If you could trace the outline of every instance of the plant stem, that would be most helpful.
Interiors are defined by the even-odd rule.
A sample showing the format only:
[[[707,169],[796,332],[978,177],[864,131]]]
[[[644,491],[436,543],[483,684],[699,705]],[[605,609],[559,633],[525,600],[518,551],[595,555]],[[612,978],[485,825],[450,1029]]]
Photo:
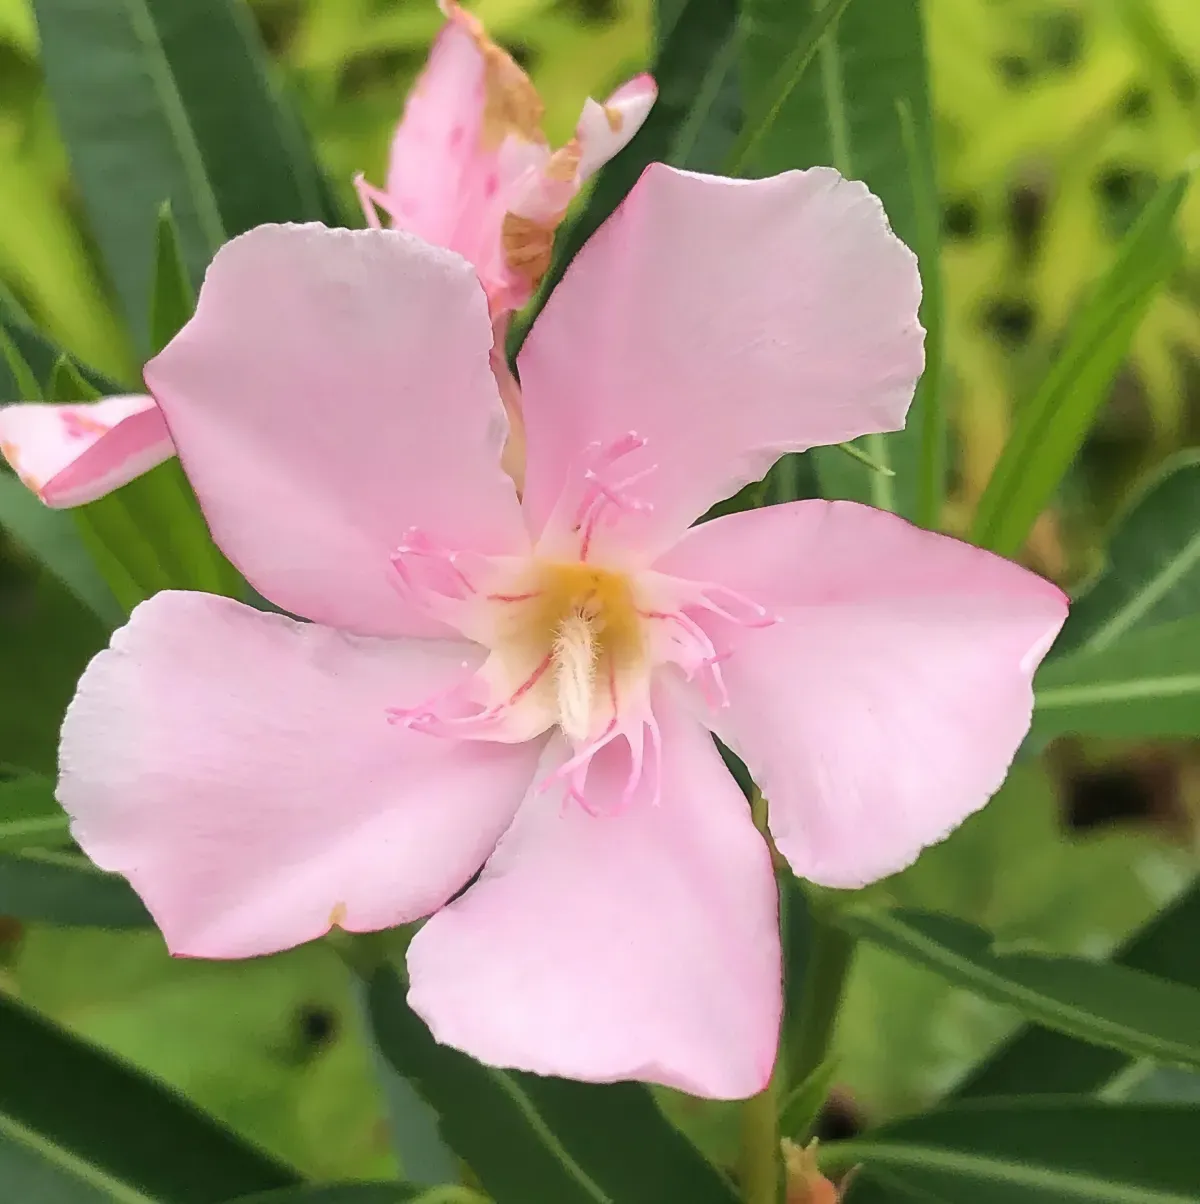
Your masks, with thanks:
[[[812,948],[805,978],[804,992],[794,1025],[783,1037],[783,1062],[786,1067],[785,1086],[789,1089],[802,1083],[828,1058],[838,1014],[854,952],[855,939],[832,921],[829,915],[829,904],[816,897],[810,897],[812,933]]]
[[[741,1130],[740,1187],[743,1201],[747,1204],[776,1204],[779,1198],[781,1163],[776,1094],[773,1076],[765,1091],[745,1101],[742,1108]]]

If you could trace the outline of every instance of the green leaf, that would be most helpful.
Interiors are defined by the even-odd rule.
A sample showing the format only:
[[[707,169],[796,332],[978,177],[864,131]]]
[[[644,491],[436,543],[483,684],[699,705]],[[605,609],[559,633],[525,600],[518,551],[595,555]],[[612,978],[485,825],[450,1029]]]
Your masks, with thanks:
[[[661,1204],[666,1200],[686,1200],[690,1204],[734,1204],[736,1197],[728,1183],[660,1113],[646,1087],[632,1083],[598,1086],[490,1068],[434,1040],[423,1022],[408,1008],[403,985],[392,968],[377,971],[369,986],[370,1010],[378,1046],[398,1072],[410,1079],[439,1116],[443,1138],[470,1166],[495,1204]]]
[[[1099,1090],[1129,1064],[1120,1052],[1102,1048],[1036,1025],[1019,1030],[961,1084],[956,1094],[966,1097],[1037,1093],[1054,1094],[1085,1093]],[[1200,990],[1200,960],[1196,956],[1196,934],[1200,929],[1200,885],[1195,886],[1146,925],[1114,958],[1115,963]]]
[[[67,817],[55,799],[54,782],[49,778],[40,774],[19,773],[11,778],[0,778],[0,852],[46,847],[55,849],[69,842]]]
[[[1104,650],[1129,633],[1154,624],[1187,617],[1200,612],[1200,450],[1193,449],[1170,456],[1142,488],[1119,519],[1108,544],[1106,563],[1072,603],[1071,611],[1051,655],[1058,656],[1077,650],[1092,652]]]
[[[436,1113],[420,1096],[410,1081],[397,1072],[379,1047],[372,1028],[369,1011],[368,984],[364,978],[356,978],[354,984],[356,1001],[363,1018],[364,1040],[383,1099],[391,1147],[407,1180],[420,1185],[452,1183],[459,1178],[459,1160],[440,1138]]]
[[[839,1066],[837,1058],[830,1058],[823,1062],[806,1078],[790,1092],[784,1100],[780,1109],[779,1127],[781,1134],[800,1143],[807,1142],[834,1085]]]
[[[1053,660],[1042,667],[1035,678],[1035,710],[1031,736],[1035,742],[1066,734],[1137,738],[1200,736],[1200,615],[1139,631],[1098,652],[1081,650]]]
[[[446,1185],[430,1188],[412,1184],[394,1183],[353,1183],[341,1185],[308,1186],[265,1193],[239,1199],[229,1204],[409,1204],[490,1204],[486,1199],[470,1189],[454,1185]]]
[[[600,171],[584,207],[561,229],[555,241],[554,257],[536,300],[513,326],[508,348],[514,358],[538,312],[576,254],[625,197],[649,162],[668,159],[696,104],[715,106],[723,81],[703,84],[697,97],[697,81],[704,78],[714,63],[728,55],[727,46],[736,36],[737,6],[735,0],[687,0],[686,6],[666,30],[652,70],[658,89],[656,104],[631,142]],[[691,157],[699,135],[698,131],[683,149]]]
[[[180,245],[179,236],[169,202],[164,202],[159,211],[156,246],[154,283],[151,300],[150,322],[151,350],[156,354],[170,342],[191,316],[195,306],[195,292],[188,277]]]
[[[107,641],[109,628],[49,571],[10,556],[1,562],[5,571],[0,580],[0,736],[0,763],[53,775],[56,770],[58,727],[85,665]]]
[[[822,38],[847,7],[849,0],[827,0],[817,5],[807,24],[801,28],[800,36],[787,44],[787,56],[779,66],[765,89],[751,87],[751,95],[758,95],[758,104],[747,115],[742,131],[730,152],[725,174],[734,177],[744,175],[762,153],[789,101],[818,53]],[[753,6],[747,6],[746,26],[752,28],[756,18]]]
[[[1016,423],[979,502],[971,532],[972,542],[1007,556],[1015,555],[1077,455],[1154,295],[1178,262],[1179,246],[1172,229],[1191,177],[1183,173],[1164,185],[1149,202],[1121,244],[1115,260],[1073,322],[1062,349],[1037,390],[1018,413]]]
[[[9,1196],[16,1182],[24,1185],[11,1199],[51,1204],[218,1204],[232,1197],[296,1184],[296,1174],[241,1140],[170,1091],[75,1037],[0,993],[0,1180]]]
[[[151,595],[166,589],[187,589],[238,597],[242,581],[212,541],[207,525],[179,461],[173,457],[112,493],[73,511],[85,541],[126,613]]]
[[[47,392],[47,400],[57,404],[95,401],[100,397],[100,393],[84,378],[69,356],[62,354],[56,362],[50,377]]]
[[[69,513],[49,508],[14,477],[0,473],[0,526],[18,544],[64,585],[110,628],[123,622],[124,614],[103,576],[98,571],[82,540],[74,520]]]
[[[948,917],[907,910],[885,911],[850,909],[836,915],[837,922],[851,932],[888,949],[962,987],[992,1001],[1013,1006],[1027,1018],[1052,1029],[1126,1054],[1200,1067],[1200,991],[1114,964],[1032,953],[995,951],[988,932]]]
[[[823,1169],[840,1170],[862,1163],[863,1170],[850,1187],[846,1204],[880,1204],[892,1200],[923,1204],[1015,1204],[1195,1204],[1200,1176],[1200,1109],[1167,1105],[1122,1106],[1071,1100],[1028,1100],[1019,1098],[957,1107],[888,1125],[859,1140],[825,1146],[820,1153]]]
[[[926,364],[914,398],[912,420],[919,439],[916,470],[916,497],[912,517],[917,524],[932,530],[939,527],[946,489],[947,465],[947,425],[942,393],[945,364],[942,274],[940,240],[941,213],[932,147],[922,141],[932,136],[929,128],[918,128],[909,100],[897,102],[915,211],[915,249],[918,256],[923,288],[920,316],[926,330],[925,347]]]
[[[268,79],[265,56],[247,9],[234,0],[34,0],[45,75],[89,221],[128,322],[142,351],[147,348],[156,218],[163,201],[171,203],[191,281],[198,287],[205,266],[223,240],[262,222],[332,218],[324,204],[318,174],[291,114],[282,110]]]
[[[150,926],[153,922],[140,900],[124,878],[99,870],[81,854],[29,848],[19,853],[0,851],[0,914],[27,920],[82,927],[129,928]]]
[[[65,353],[54,341],[33,326],[0,284],[0,329],[36,378],[32,386],[32,396],[19,387],[5,367],[0,354],[0,403],[40,399],[42,392],[37,380],[48,380],[56,363]],[[82,367],[79,371],[100,396],[118,395],[125,391],[119,384],[89,367]]]
[[[4,392],[9,395],[5,400],[20,401],[35,401],[41,399],[41,391],[31,367],[21,350],[10,336],[4,325],[0,323],[0,365],[7,370],[8,380],[4,387]]]
[[[920,0],[890,0],[885,6],[869,1],[850,5],[820,44],[815,70],[805,71],[784,102],[767,135],[757,141],[746,174],[762,176],[793,168],[832,165],[849,177],[862,179],[882,199],[895,233],[922,256],[922,275],[931,282],[934,313],[927,298],[923,314],[930,329],[937,329],[936,238],[931,238],[928,187],[935,178]],[[854,464],[834,449],[813,450],[824,494],[848,497],[915,517],[927,453],[926,425],[918,403],[911,408],[904,432],[864,437],[860,447],[870,459],[895,471],[894,479]],[[826,0],[746,0],[743,9],[744,47],[742,59],[746,109],[754,114],[772,112],[784,64],[827,6]]]

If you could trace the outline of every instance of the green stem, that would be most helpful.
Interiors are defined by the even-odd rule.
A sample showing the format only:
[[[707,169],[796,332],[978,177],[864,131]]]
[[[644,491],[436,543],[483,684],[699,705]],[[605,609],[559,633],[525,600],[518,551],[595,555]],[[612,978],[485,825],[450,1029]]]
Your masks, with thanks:
[[[739,1181],[744,1204],[776,1204],[780,1198],[783,1171],[781,1155],[777,1085],[781,1067],[778,1060],[765,1090],[743,1102],[741,1114],[741,1149],[739,1163]],[[756,784],[750,795],[751,814],[755,826],[769,843],[768,826],[768,804]]]
[[[784,1033],[784,1058],[787,1069],[786,1084],[790,1088],[803,1082],[828,1059],[838,1015],[855,947],[855,938],[832,922],[828,913],[830,904],[812,896],[811,901],[812,947],[805,977],[804,994],[791,1031]]]
[[[778,1129],[778,1113],[775,1087],[774,1077],[763,1092],[745,1101],[742,1107],[741,1132],[740,1182],[742,1198],[745,1204],[777,1204],[779,1197],[781,1169],[780,1140]]]

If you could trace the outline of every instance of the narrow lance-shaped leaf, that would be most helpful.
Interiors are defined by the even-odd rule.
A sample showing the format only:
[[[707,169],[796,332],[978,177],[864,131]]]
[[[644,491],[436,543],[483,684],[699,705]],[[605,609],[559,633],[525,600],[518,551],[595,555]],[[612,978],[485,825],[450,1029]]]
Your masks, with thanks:
[[[916,249],[922,280],[922,301],[920,316],[926,331],[924,371],[918,385],[911,419],[919,441],[916,469],[916,497],[912,517],[918,525],[934,530],[939,525],[946,486],[946,419],[942,389],[945,365],[943,322],[943,298],[940,241],[940,209],[932,150],[921,143],[932,131],[917,127],[909,101],[900,101],[898,107],[914,201]]]
[[[55,799],[53,780],[47,776],[24,772],[0,777],[0,853],[35,848],[57,848],[69,843],[67,817]]]
[[[41,399],[41,391],[31,366],[3,323],[0,323],[0,365],[6,378],[1,384],[4,394],[3,401],[35,401]]]
[[[891,0],[885,5],[867,2],[850,4],[820,42],[814,69],[803,71],[765,136],[757,140],[746,173],[761,176],[792,168],[832,165],[848,176],[861,179],[882,199],[893,229],[910,247],[922,250],[913,179],[935,181],[920,0]],[[864,438],[859,444],[870,460],[893,470],[894,477],[857,465],[833,448],[813,451],[823,494],[869,502],[914,518],[916,513],[924,428],[919,402],[912,407],[904,432]],[[748,112],[770,112],[781,65],[830,5],[828,0],[746,0],[743,12],[745,35],[742,60]],[[911,116],[912,137],[906,142],[900,106]],[[925,161],[916,169],[911,160],[914,152]]]
[[[885,912],[853,908],[837,914],[837,922],[856,935],[880,945],[985,998],[1017,1008],[1027,1018],[1057,1031],[1129,1054],[1200,1067],[1200,991],[1119,966],[1076,958],[1017,952],[996,952],[989,933],[949,917],[904,910]]]
[[[153,594],[165,589],[188,589],[237,597],[241,590],[241,579],[212,541],[196,499],[178,460],[172,458],[108,495],[72,511],[80,523],[85,540],[126,612]]]
[[[159,211],[156,236],[154,284],[152,292],[150,317],[151,349],[155,354],[165,347],[191,316],[195,306],[195,296],[182,255],[178,233],[169,202],[164,202]]]
[[[0,763],[52,775],[56,769],[58,728],[77,681],[88,661],[107,641],[109,628],[47,568],[28,561],[10,544],[4,553],[8,570],[0,587],[0,710]],[[23,490],[15,480],[5,479],[0,484]]]
[[[734,1204],[736,1197],[728,1183],[660,1113],[647,1088],[633,1082],[596,1086],[487,1067],[450,1047],[439,1045],[406,1003],[404,987],[393,970],[385,967],[374,974],[369,987],[370,1009],[378,1047],[399,1072],[409,1078],[439,1115],[442,1138],[468,1163],[495,1204],[658,1204],[671,1199],[693,1204]]]
[[[13,916],[24,920],[76,927],[135,928],[152,926],[152,921],[138,897],[123,877],[100,871],[80,853],[28,847],[19,852],[0,852],[0,915]]]
[[[149,345],[147,322],[153,274],[153,233],[160,204],[169,200],[177,219],[183,256],[194,285],[224,239],[265,221],[337,219],[326,206],[317,170],[290,114],[282,109],[267,77],[266,58],[248,12],[235,0],[124,0],[34,0],[44,68],[85,210],[128,322],[143,353]]]
[[[227,1199],[299,1183],[297,1173],[246,1143],[167,1089],[0,993],[0,1179],[7,1200],[53,1204],[220,1204]]]
[[[969,1075],[955,1092],[964,1097],[977,1097],[1037,1093],[1056,1094],[1096,1092],[1128,1065],[1128,1059],[1120,1053],[1038,1026],[1026,1026]],[[1200,958],[1196,957],[1196,934],[1200,929],[1200,885],[1194,886],[1138,932],[1113,959],[1117,964],[1200,989]]]
[[[798,86],[821,48],[821,40],[840,17],[850,0],[829,0],[818,6],[798,38],[788,44],[788,53],[767,86],[751,88],[751,95],[757,97],[755,107],[749,111],[741,133],[729,153],[727,175],[744,176],[754,165],[767,144]],[[749,11],[745,21],[752,29],[755,17]]]
[[[0,282],[0,329],[32,373],[34,379],[27,383],[32,394],[16,387],[0,355],[0,403],[36,400],[41,398],[42,392],[39,381],[48,379],[54,366],[66,352],[35,326]],[[89,366],[76,364],[77,368],[93,389],[101,396],[118,395],[124,391],[120,385]]]
[[[64,354],[59,356],[52,371],[47,389],[47,399],[55,404],[94,401],[100,397],[99,391],[84,378],[69,356]]]
[[[1108,544],[1105,564],[1072,603],[1071,612],[1052,652],[1055,657],[1074,651],[1102,651],[1126,635],[1157,623],[1184,618],[1200,612],[1200,451],[1190,450],[1177,453],[1164,462],[1140,491],[1118,521]]]
[[[308,1186],[284,1189],[241,1198],[228,1204],[488,1204],[484,1197],[466,1188],[449,1185],[434,1189],[399,1182],[393,1183],[351,1183],[342,1185]]]
[[[80,600],[108,627],[115,627],[123,621],[124,613],[103,576],[98,570],[81,537],[75,521],[69,513],[48,508],[14,476],[0,473],[0,527],[46,570]]]
[[[1116,258],[1072,324],[1065,345],[1034,394],[1018,413],[1017,421],[980,500],[971,530],[972,542],[1007,556],[1018,553],[1039,514],[1047,505],[1083,443],[1153,296],[1178,262],[1179,246],[1171,228],[1190,181],[1185,174],[1165,184],[1148,204],[1123,241]]]
[[[1035,679],[1035,710],[1031,738],[1036,742],[1067,734],[1128,738],[1200,737],[1200,615],[1139,630],[1100,651],[1079,650],[1045,664]]]
[[[859,1165],[845,1204],[1015,1204],[1016,1200],[1046,1204],[1193,1204],[1200,1179],[1200,1109],[1168,1106],[1118,1106],[1078,1100],[1024,1100],[1020,1098],[961,1106],[890,1124],[861,1139],[822,1147],[822,1167],[839,1171]]]

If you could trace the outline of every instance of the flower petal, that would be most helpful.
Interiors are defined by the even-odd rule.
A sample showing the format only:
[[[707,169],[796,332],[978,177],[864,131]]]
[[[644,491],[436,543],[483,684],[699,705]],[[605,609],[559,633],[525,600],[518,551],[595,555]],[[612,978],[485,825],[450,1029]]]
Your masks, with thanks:
[[[425,68],[411,92],[393,141],[385,192],[357,181],[368,223],[378,225],[377,207],[389,215],[395,228],[408,230],[429,242],[455,250],[473,263],[497,315],[526,302],[531,285],[509,267],[501,238],[508,189],[530,161],[542,163],[548,155],[540,127],[544,107],[532,83],[508,53],[491,41],[480,21],[452,0],[443,0],[447,22],[436,39]]]
[[[528,545],[513,485],[499,465],[507,424],[489,362],[491,331],[484,298],[471,267],[458,256],[402,232],[333,230],[311,226],[262,226],[223,246],[208,270],[195,315],[165,350],[145,367],[145,378],[162,407],[216,541],[258,591],[284,609],[339,628],[375,635],[422,634],[437,630],[396,592],[389,556],[413,526],[449,550],[470,549],[488,554],[523,551]]]
[[[542,148],[517,150],[511,139],[505,148],[507,164],[505,196],[508,212],[505,219],[512,267],[514,221],[528,223],[527,230],[543,232],[547,263],[554,233],[582,184],[629,142],[644,122],[657,98],[657,87],[652,77],[642,73],[617,89],[602,106],[590,97],[585,103],[572,140],[551,155]]]
[[[60,405],[24,403],[0,407],[0,451],[24,483],[49,506],[63,509],[94,501],[148,471],[174,454],[174,445],[160,410],[150,396],[116,396],[95,402]]]
[[[657,806],[642,792],[620,814],[604,814],[624,786],[627,755],[612,744],[597,754],[588,776],[588,792],[601,814],[591,815],[556,792],[531,792],[476,884],[424,925],[409,948],[410,1004],[429,1024],[436,1038],[493,1065],[598,1082],[637,1079],[671,1085],[701,1096],[738,1099],[761,1090],[770,1074],[776,1048],[781,1001],[776,889],[768,851],[707,732],[678,705],[656,703],[663,744],[662,797]]]
[[[903,868],[985,803],[1000,785],[1031,720],[1033,673],[1066,618],[1067,599],[1055,586],[1011,562],[950,538],[921,530],[888,513],[849,502],[805,501],[723,517],[695,528],[656,566],[664,572],[737,590],[775,612],[782,622],[754,630],[700,615],[717,648],[733,653],[720,665],[731,704],[713,724],[720,737],[741,755],[770,803],[770,825],[778,847],[798,874],[829,887],[857,887]]]
[[[418,699],[451,681],[475,650],[450,641],[390,641],[350,636],[203,594],[165,592],[142,604],[87,670],[64,723],[58,797],[72,817],[72,834],[99,866],[126,874],[149,908],[175,954],[229,959],[276,951],[319,936],[335,924],[356,932],[387,927],[425,915],[454,893],[475,872],[509,822],[532,777],[541,746],[463,745],[406,732],[387,723],[386,707]]]
[[[585,104],[576,131],[581,154],[579,166],[579,180],[584,181],[628,144],[649,115],[657,97],[657,87],[651,75],[643,73],[628,81],[610,95],[602,106],[590,98]]]
[[[646,550],[664,550],[708,507],[764,473],[781,453],[901,427],[923,364],[923,333],[917,319],[920,286],[915,257],[890,231],[879,202],[862,186],[824,167],[756,181],[735,181],[683,172],[651,164],[620,208],[577,256],[536,323],[519,358],[528,440],[525,504],[535,530],[545,523],[571,466],[588,443],[610,444],[632,430],[649,442],[628,464],[633,473],[656,466],[637,486],[638,499],[654,506],[637,517]]]

